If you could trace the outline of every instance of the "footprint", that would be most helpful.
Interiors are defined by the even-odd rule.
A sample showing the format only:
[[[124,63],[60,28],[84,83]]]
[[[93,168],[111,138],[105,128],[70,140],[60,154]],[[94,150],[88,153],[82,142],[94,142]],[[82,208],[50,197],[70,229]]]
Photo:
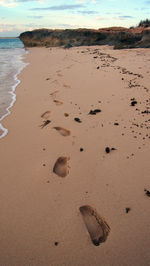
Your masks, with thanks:
[[[54,100],[55,104],[58,105],[62,105],[64,103],[58,100]]]
[[[41,116],[41,118],[48,119],[51,112],[52,111],[48,111],[44,112]]]
[[[64,116],[67,117],[70,115],[68,113],[64,113]]]
[[[59,157],[55,163],[54,167],[53,168],[53,172],[57,175],[62,177],[66,177],[69,173],[68,164],[69,159],[71,158],[68,157],[63,156]]]
[[[62,77],[63,75],[59,73],[57,73],[58,78],[59,77]]]
[[[67,88],[71,88],[71,86],[66,84],[63,84],[63,87]]]
[[[52,127],[55,129],[63,136],[69,136],[71,134],[70,130],[68,130],[62,127]]]
[[[39,126],[43,129],[44,127],[50,123],[52,122],[49,120],[47,120],[43,122],[44,123]]]
[[[60,91],[58,90],[55,91],[49,94],[53,97],[51,98],[55,98],[57,93]]]
[[[110,231],[110,228],[103,218],[98,215],[96,211],[91,206],[85,205],[86,206],[81,206],[79,209],[82,215],[83,220],[90,235],[91,241],[92,241],[94,245],[98,246],[101,244],[99,243],[105,242]]]

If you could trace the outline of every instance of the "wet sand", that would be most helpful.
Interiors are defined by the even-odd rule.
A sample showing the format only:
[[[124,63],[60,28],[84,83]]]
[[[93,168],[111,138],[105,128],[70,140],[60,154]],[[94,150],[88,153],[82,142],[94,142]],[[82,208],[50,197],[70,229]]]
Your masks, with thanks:
[[[11,111],[11,115],[6,117],[2,123],[8,130],[8,135],[0,140],[0,173],[1,178],[0,193],[0,208],[1,212],[0,227],[1,234],[0,249],[0,264],[7,266],[50,266],[71,266],[100,266],[134,266],[149,265],[150,257],[149,249],[150,243],[149,233],[150,229],[149,197],[150,185],[149,177],[150,169],[149,157],[150,129],[150,49],[116,50],[106,46],[99,46],[95,47],[81,47],[68,49],[56,48],[30,48],[25,60],[30,63],[19,76],[21,82],[16,90],[17,100]],[[103,234],[100,222],[104,220],[110,230],[106,239]],[[89,206],[90,212],[85,214],[85,224],[80,211],[81,206]],[[102,238],[100,245],[93,245],[93,237],[98,233]]]

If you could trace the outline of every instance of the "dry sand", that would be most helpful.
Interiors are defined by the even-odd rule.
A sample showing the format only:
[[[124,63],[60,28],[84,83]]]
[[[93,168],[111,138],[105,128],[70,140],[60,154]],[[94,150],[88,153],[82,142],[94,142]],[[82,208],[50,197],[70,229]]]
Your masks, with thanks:
[[[8,135],[0,140],[0,215],[0,265],[5,266],[131,266],[145,266],[150,265],[150,236],[150,197],[145,193],[144,189],[150,190],[150,165],[149,161],[150,155],[149,143],[150,139],[150,72],[150,49],[122,50],[118,51],[106,46],[101,47],[83,47],[67,49],[55,48],[31,48],[25,60],[30,63],[20,74],[21,84],[16,88],[17,100],[11,111],[11,115],[5,118],[3,124],[9,131]],[[106,241],[99,246],[93,245],[79,209],[83,205],[91,205],[111,228]],[[110,153],[106,153],[105,147],[110,147]],[[98,108],[102,112],[94,112]]]

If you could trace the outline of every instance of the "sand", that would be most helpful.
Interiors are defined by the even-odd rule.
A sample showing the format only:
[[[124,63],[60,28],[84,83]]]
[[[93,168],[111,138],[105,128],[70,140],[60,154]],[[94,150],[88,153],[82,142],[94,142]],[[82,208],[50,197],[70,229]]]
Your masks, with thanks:
[[[149,250],[150,242],[150,214],[149,210],[150,198],[144,189],[150,190],[150,183],[149,179],[150,167],[149,159],[150,153],[149,145],[150,139],[150,72],[150,49],[115,50],[107,46],[98,46],[96,47],[81,47],[68,49],[56,48],[30,48],[25,60],[30,63],[19,76],[21,82],[16,90],[17,101],[11,110],[11,114],[4,119],[3,124],[8,130],[8,135],[0,140],[0,208],[1,212],[0,225],[1,238],[0,243],[0,265],[7,266],[101,266],[147,266],[150,262],[150,254]],[[110,231],[106,241],[97,246],[93,245],[88,231],[83,221],[79,207],[88,205],[94,209],[108,224]]]

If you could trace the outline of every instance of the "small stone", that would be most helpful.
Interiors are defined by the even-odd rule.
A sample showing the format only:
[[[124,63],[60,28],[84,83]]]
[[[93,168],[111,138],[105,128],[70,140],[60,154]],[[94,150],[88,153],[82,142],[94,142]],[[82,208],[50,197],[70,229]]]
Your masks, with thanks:
[[[81,152],[85,149],[82,148],[80,148],[80,152]]]
[[[55,246],[58,246],[59,242],[55,242],[55,244],[54,242]]]

